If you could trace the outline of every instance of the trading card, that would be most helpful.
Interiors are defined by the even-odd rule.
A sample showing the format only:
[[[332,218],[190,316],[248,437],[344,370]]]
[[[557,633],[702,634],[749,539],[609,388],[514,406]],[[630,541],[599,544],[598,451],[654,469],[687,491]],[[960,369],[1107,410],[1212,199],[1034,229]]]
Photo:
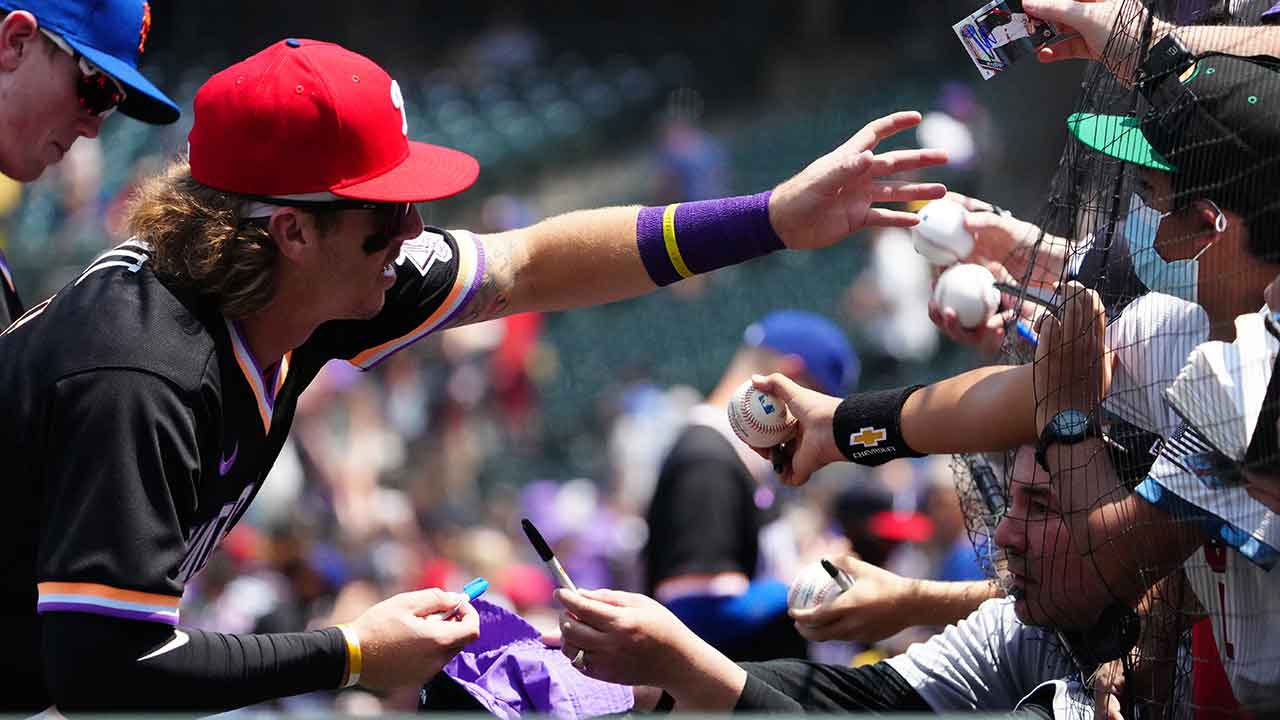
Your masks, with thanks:
[[[1034,18],[1023,12],[1021,0],[992,0],[952,27],[984,79],[990,79],[1023,58],[1035,55],[1038,47],[1068,38],[1052,23]]]

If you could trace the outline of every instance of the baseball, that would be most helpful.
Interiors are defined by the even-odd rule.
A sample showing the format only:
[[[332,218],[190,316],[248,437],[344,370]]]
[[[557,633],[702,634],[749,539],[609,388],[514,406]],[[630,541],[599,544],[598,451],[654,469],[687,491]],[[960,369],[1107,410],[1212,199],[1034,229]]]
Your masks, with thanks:
[[[915,250],[935,265],[944,266],[950,265],[968,256],[974,249],[974,239],[963,226],[966,210],[959,204],[944,198],[929,202],[917,213],[921,221],[912,229]]]
[[[975,328],[987,320],[999,308],[1000,292],[994,287],[995,277],[986,267],[974,264],[960,264],[947,269],[938,279],[934,289],[933,300],[940,309],[950,308],[954,310],[961,326],[970,329]]]
[[[795,422],[786,405],[769,394],[755,389],[751,382],[747,381],[736,390],[727,407],[728,420],[735,434],[747,445],[754,448],[772,448],[792,438],[795,434]]]
[[[828,605],[842,592],[838,584],[820,563],[815,562],[803,568],[790,585],[787,598],[788,606],[791,610],[805,609]]]

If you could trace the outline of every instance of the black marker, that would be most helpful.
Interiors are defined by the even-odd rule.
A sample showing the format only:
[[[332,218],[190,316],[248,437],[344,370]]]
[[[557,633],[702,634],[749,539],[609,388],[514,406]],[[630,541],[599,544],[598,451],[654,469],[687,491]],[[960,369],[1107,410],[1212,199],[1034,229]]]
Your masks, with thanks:
[[[831,562],[824,558],[819,561],[824,569],[835,581],[842,592],[849,590],[852,586],[850,582],[839,569],[834,566]]]
[[[1029,287],[1000,282],[995,282],[994,286],[998,291],[1021,300],[1025,300],[1043,308],[1054,317],[1061,317],[1061,305],[1053,300],[1055,294],[1045,295]]]
[[[579,590],[569,577],[545,540],[530,520],[524,517],[521,522],[523,530],[543,562],[547,565],[561,587],[575,592]]]

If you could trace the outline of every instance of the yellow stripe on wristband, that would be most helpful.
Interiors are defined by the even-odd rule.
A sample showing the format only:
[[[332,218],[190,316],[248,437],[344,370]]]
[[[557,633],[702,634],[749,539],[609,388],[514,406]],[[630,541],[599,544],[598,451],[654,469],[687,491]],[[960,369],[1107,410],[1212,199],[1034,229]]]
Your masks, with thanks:
[[[347,663],[340,688],[346,688],[354,686],[359,683],[362,670],[362,656],[359,635],[350,625],[341,624],[337,627],[342,631],[347,647]]]
[[[664,211],[662,221],[663,233],[666,250],[673,267],[682,278],[691,278],[694,274],[688,268],[683,259],[677,241],[675,225],[675,215],[679,202],[667,206]]]

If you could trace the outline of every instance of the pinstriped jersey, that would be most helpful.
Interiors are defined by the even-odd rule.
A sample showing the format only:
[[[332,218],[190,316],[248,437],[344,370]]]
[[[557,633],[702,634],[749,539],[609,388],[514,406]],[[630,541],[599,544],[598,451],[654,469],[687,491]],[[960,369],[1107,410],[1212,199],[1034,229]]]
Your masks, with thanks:
[[[431,229],[404,245],[383,310],[371,320],[327,322],[271,368],[255,360],[237,322],[223,316],[210,303],[172,286],[150,270],[148,246],[129,241],[100,256],[73,282],[14,322],[0,339],[0,455],[10,459],[4,472],[14,520],[0,525],[0,619],[15,618],[18,626],[38,627],[37,612],[83,612],[176,625],[184,586],[201,568],[253,499],[286,439],[300,394],[330,359],[344,359],[366,370],[461,314],[485,272],[482,249],[472,234]],[[7,656],[27,665],[39,656],[38,629],[25,635]]]

